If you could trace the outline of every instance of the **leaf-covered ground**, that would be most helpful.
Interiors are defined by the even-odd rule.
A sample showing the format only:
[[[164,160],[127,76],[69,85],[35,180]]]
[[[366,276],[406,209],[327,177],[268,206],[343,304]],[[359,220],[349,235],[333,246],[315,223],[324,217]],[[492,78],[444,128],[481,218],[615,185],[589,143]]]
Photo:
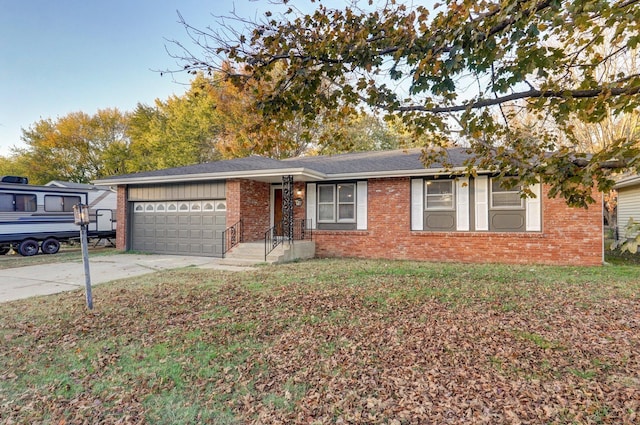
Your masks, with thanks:
[[[346,260],[314,260],[237,274],[190,269],[161,273],[94,287],[94,311],[85,310],[82,291],[0,305],[0,423],[58,424],[95,423],[332,424],[585,423],[640,424],[640,267],[576,268],[485,266]]]

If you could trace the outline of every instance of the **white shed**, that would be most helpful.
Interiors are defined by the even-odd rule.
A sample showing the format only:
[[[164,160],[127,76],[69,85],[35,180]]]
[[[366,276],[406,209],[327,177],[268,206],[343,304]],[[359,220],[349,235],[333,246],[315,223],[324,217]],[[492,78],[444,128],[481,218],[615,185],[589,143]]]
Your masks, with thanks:
[[[623,178],[616,183],[615,188],[618,192],[618,204],[617,209],[618,221],[618,233],[620,236],[624,235],[624,229],[631,217],[636,223],[640,222],[640,175],[634,175]]]

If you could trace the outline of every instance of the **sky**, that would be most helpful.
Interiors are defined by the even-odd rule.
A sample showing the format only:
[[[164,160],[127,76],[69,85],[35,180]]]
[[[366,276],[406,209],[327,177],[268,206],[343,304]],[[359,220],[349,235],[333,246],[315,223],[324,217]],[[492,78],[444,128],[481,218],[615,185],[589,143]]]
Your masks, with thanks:
[[[0,0],[0,156],[10,156],[12,147],[26,147],[21,140],[22,129],[27,129],[41,119],[54,119],[79,111],[92,115],[100,109],[117,108],[123,111],[133,111],[138,103],[152,105],[155,99],[166,99],[173,94],[182,95],[188,87],[189,75],[161,75],[156,71],[176,68],[177,61],[170,57],[165,48],[173,46],[166,40],[178,40],[189,46],[190,42],[184,28],[178,22],[178,10],[188,23],[198,28],[215,27],[216,21],[213,15],[228,15],[233,8],[239,16],[255,18],[274,7],[266,0],[90,0]],[[332,0],[343,5],[344,1]]]

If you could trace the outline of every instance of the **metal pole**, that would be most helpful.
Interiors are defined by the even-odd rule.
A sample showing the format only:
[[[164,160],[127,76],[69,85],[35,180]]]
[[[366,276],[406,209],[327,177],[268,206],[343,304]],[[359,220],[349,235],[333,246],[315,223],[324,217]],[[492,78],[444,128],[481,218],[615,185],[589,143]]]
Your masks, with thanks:
[[[83,261],[85,278],[86,294],[86,301],[88,309],[91,310],[93,309],[93,305],[91,284],[89,264],[88,253],[87,226],[88,225],[84,224],[80,226],[81,228],[81,242]]]

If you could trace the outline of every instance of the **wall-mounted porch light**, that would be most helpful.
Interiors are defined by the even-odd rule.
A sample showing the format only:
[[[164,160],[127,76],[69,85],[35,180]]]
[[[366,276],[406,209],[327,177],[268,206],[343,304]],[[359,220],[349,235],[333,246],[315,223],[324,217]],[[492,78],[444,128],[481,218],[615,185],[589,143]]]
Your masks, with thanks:
[[[303,202],[303,193],[301,189],[297,189],[296,192],[296,197],[294,200],[294,202],[295,206],[299,207],[302,206]]]

